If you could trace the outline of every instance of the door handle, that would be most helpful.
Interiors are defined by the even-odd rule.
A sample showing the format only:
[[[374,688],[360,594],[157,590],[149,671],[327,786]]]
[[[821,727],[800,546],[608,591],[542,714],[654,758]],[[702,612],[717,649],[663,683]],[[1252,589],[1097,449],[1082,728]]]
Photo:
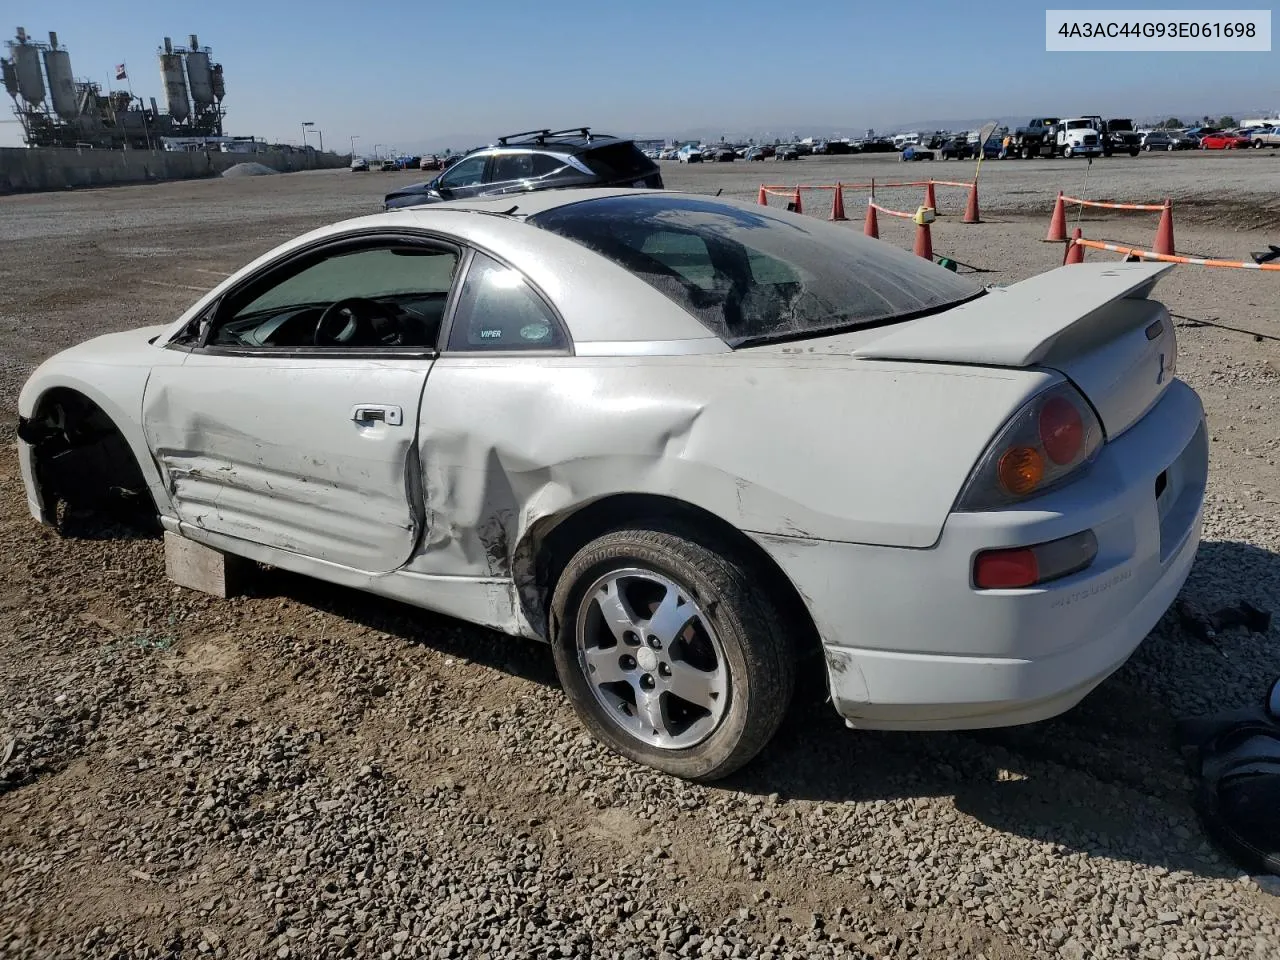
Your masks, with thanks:
[[[355,405],[352,409],[350,418],[358,424],[367,424],[375,422],[382,422],[390,426],[400,426],[403,422],[403,412],[401,406],[382,404],[365,403]]]

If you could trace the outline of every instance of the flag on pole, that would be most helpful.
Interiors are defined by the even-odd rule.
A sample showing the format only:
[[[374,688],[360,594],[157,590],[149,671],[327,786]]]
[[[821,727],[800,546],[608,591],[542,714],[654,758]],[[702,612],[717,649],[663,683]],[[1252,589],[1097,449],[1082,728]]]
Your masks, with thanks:
[[[126,65],[123,63],[116,65],[116,80],[123,80],[127,79]]]

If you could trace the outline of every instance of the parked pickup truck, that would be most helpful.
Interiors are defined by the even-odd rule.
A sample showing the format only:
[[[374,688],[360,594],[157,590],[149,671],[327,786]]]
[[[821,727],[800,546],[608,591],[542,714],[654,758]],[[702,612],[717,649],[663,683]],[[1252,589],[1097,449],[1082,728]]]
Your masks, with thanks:
[[[1280,126],[1264,128],[1255,129],[1250,137],[1250,141],[1253,148],[1258,149],[1265,147],[1275,148],[1280,147]]]
[[[1009,137],[1007,156],[1025,159],[1038,156],[1056,156],[1056,129],[1060,119],[1053,117],[1044,117],[1031,119],[1025,126],[1017,127]]]

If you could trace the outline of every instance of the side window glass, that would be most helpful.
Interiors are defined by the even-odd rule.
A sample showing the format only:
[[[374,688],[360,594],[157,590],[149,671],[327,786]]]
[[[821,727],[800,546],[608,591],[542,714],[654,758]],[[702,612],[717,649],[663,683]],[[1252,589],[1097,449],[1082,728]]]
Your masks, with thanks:
[[[478,184],[482,180],[487,159],[486,155],[478,155],[459,161],[441,176],[440,184],[448,188],[455,189]]]
[[[567,348],[567,341],[553,314],[518,271],[506,267],[487,256],[476,253],[459,294],[448,345],[449,351],[473,351],[550,350]]]
[[[540,156],[529,153],[513,153],[509,154],[500,154],[495,157],[491,182],[501,182],[529,179],[537,175],[535,161]]]
[[[398,346],[431,347],[437,344],[445,308],[458,262],[456,251],[416,245],[390,245],[338,253],[301,266],[266,286],[231,295],[220,312],[207,344],[243,347],[357,347]]]

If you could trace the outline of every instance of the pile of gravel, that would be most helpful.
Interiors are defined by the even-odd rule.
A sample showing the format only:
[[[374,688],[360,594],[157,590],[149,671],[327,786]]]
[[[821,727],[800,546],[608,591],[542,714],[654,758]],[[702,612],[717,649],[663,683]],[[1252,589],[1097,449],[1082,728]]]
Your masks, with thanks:
[[[264,176],[278,174],[276,170],[263,164],[252,162],[238,164],[229,168],[220,175],[223,177]]]

